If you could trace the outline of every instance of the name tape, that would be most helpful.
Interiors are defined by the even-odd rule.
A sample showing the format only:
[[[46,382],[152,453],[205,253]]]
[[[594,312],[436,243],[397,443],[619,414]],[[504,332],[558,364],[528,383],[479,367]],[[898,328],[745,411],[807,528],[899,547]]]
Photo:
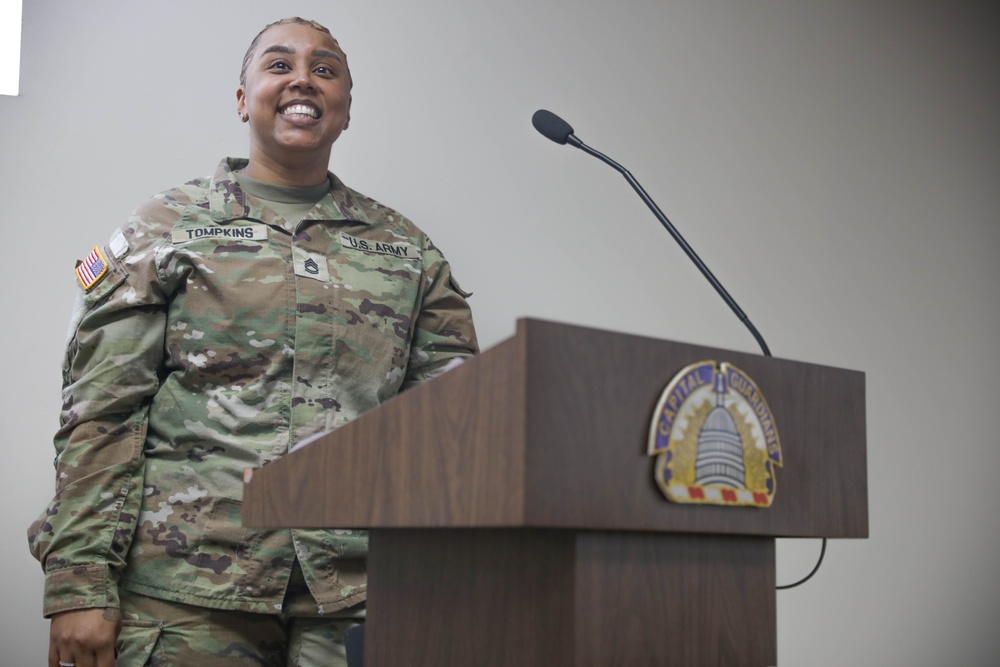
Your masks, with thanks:
[[[360,239],[345,233],[341,233],[341,242],[344,247],[370,253],[392,255],[404,259],[421,259],[422,253],[420,248],[410,244],[404,243],[392,243],[382,242],[366,239]]]
[[[262,225],[232,225],[230,226],[210,226],[175,229],[171,232],[171,238],[174,243],[178,243],[207,238],[254,240],[266,240],[268,236],[268,229]]]

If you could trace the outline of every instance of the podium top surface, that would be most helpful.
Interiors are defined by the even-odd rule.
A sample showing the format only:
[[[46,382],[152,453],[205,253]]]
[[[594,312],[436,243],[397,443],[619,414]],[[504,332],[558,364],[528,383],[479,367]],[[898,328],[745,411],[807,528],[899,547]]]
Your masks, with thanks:
[[[244,523],[262,527],[419,528],[550,528],[711,533],[782,536],[868,537],[864,374],[860,372],[524,318],[518,322],[517,334],[439,378],[410,390],[312,444],[256,471],[244,493]],[[731,363],[747,373],[765,395],[780,434],[782,459],[770,508],[674,504],[666,500],[654,481],[654,458],[647,454],[648,430],[661,393],[679,370],[705,359]]]

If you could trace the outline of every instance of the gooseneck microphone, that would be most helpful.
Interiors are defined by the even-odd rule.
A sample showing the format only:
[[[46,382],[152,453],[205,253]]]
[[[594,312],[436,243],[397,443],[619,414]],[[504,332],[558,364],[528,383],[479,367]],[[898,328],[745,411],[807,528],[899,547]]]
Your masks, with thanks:
[[[575,136],[573,128],[564,120],[552,112],[545,110],[537,110],[532,117],[532,123],[536,130],[547,138],[563,146],[568,143],[601,160],[621,173],[704,276],[756,339],[765,356],[772,356],[765,341],[743,311],[638,182],[627,169],[607,156],[588,146]]]
[[[627,169],[610,158],[588,146],[575,136],[573,128],[563,119],[547,110],[538,110],[533,115],[532,122],[536,130],[547,138],[563,146],[568,143],[601,160],[621,173],[679,245],[756,339],[766,357],[772,356],[763,338],[742,310],[659,208]],[[803,584],[814,576],[823,562],[826,549],[827,539],[823,537],[819,558],[812,571],[802,579],[791,584],[776,586],[777,590],[786,590]]]

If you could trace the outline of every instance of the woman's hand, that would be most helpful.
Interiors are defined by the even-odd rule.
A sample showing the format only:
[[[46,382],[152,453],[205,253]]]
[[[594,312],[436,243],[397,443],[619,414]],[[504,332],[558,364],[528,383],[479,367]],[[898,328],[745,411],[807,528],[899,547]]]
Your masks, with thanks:
[[[114,647],[120,625],[120,611],[114,608],[95,608],[62,612],[52,616],[50,629],[49,667],[66,667],[71,664],[77,667],[115,667]]]

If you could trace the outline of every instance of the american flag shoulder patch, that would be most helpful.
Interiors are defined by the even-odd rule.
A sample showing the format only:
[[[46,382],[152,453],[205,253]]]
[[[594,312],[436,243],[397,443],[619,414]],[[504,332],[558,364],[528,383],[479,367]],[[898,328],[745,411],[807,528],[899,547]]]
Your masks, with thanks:
[[[106,274],[108,270],[108,263],[100,247],[96,245],[85,260],[77,264],[75,271],[78,279],[85,292],[91,290]]]

